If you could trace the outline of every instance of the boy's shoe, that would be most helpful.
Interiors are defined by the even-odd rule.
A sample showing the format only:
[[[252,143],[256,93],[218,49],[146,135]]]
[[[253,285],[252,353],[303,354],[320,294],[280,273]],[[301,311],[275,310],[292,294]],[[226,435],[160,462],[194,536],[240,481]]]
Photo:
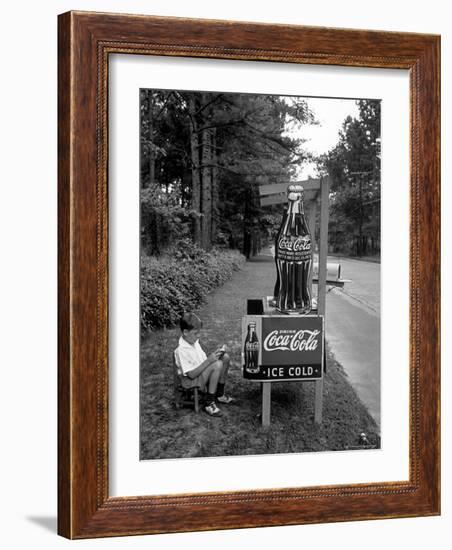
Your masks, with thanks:
[[[219,403],[225,404],[228,404],[234,401],[234,398],[225,394],[216,398]]]
[[[217,406],[215,402],[212,402],[204,407],[204,411],[211,416],[221,416],[221,412],[219,408]]]

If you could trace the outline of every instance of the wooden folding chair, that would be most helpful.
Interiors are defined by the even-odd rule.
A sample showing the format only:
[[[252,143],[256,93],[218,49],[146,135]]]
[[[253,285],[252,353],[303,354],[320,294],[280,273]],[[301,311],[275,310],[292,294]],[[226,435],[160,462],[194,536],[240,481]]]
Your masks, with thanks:
[[[187,388],[189,389],[183,387],[181,381],[181,376],[179,373],[173,352],[172,356],[173,358],[172,362],[173,380],[174,402],[177,409],[181,408],[185,406],[193,406],[196,413],[200,412],[199,411],[199,387]]]

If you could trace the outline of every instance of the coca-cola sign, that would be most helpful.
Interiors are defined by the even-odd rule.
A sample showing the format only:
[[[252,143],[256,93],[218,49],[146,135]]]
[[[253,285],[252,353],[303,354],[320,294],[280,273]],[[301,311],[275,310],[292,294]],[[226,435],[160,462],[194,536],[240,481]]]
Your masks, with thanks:
[[[259,371],[251,374],[244,369],[243,373],[246,378],[258,381],[285,380],[314,380],[322,377],[324,352],[324,334],[323,317],[315,315],[263,315],[259,317],[260,324],[258,332],[258,339],[260,351],[259,360]],[[243,317],[243,342],[245,342],[246,330],[250,319],[254,320],[254,317]]]
[[[323,354],[323,318],[315,315],[291,316],[287,315],[281,316],[270,315],[262,318],[262,365],[309,365],[321,363]]]

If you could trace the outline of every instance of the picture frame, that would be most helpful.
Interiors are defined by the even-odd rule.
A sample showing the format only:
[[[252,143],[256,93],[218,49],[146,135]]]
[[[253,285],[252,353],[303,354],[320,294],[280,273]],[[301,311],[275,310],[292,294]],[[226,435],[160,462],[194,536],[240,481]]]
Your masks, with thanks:
[[[58,301],[58,533],[68,538],[82,538],[390,518],[436,515],[440,513],[440,127],[440,37],[434,35],[355,30],[83,12],[69,12],[59,16],[58,63]],[[410,269],[409,288],[410,296],[409,481],[238,491],[109,497],[109,368],[108,263],[109,229],[108,194],[108,95],[109,55],[120,54],[192,57],[409,70],[410,77]]]

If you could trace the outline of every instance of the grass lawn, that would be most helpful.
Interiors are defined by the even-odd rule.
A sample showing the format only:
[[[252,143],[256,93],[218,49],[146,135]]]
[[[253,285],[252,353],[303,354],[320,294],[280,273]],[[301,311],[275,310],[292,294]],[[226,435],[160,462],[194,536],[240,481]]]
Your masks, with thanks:
[[[141,450],[140,459],[217,456],[335,450],[344,450],[351,446],[357,446],[360,432],[365,432],[370,442],[375,444],[379,442],[377,426],[347,380],[342,368],[328,352],[328,370],[325,378],[323,420],[319,427],[314,422],[314,384],[309,382],[280,382],[272,385],[271,424],[270,428],[263,428],[260,421],[261,403],[260,384],[242,379],[240,367],[236,362],[229,377],[228,392],[237,399],[229,405],[220,405],[224,416],[217,418],[212,418],[202,411],[197,415],[192,408],[176,409],[173,404],[172,374],[170,358],[166,352],[152,370],[144,368],[142,373]],[[153,356],[157,350],[154,345],[143,353]],[[164,341],[157,348],[164,352]]]
[[[152,332],[143,336],[141,347],[141,394],[140,459],[147,459],[286,453],[295,452],[344,450],[358,445],[359,433],[365,432],[370,443],[379,446],[379,429],[348,381],[344,371],[327,347],[327,370],[324,386],[323,423],[318,427],[314,422],[314,384],[309,382],[281,382],[272,384],[271,425],[268,429],[261,426],[261,384],[242,379],[240,360],[241,346],[240,320],[245,311],[246,298],[265,296],[273,282],[274,262],[259,258],[245,264],[244,269],[213,294],[207,305],[198,312],[204,323],[201,344],[208,353],[225,343],[232,360],[226,391],[236,399],[234,403],[220,406],[224,416],[214,419],[202,411],[198,415],[191,408],[176,409],[173,403],[172,351],[177,345],[180,332],[178,328]]]

